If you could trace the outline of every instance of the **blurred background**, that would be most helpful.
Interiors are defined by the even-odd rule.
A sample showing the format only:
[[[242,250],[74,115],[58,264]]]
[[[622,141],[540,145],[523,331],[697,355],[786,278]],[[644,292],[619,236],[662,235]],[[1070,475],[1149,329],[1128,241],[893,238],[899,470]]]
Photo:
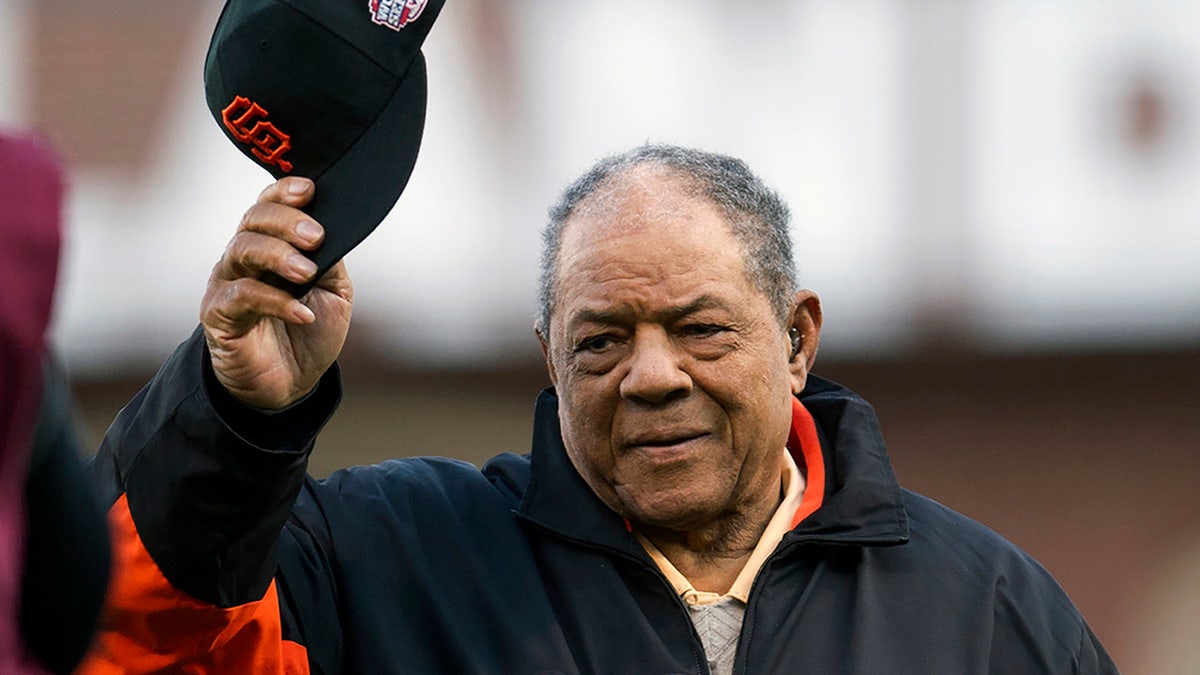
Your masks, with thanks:
[[[695,145],[743,157],[791,203],[801,280],[823,298],[827,323],[816,372],[853,388],[876,404],[901,482],[996,528],[1042,561],[1072,596],[1125,673],[1200,673],[1200,179],[1200,3],[1128,0],[1099,3],[1022,0],[809,2],[797,0],[652,0],[624,6],[578,0],[450,0],[426,44],[431,96],[423,150],[411,182],[388,220],[347,260],[357,285],[355,321],[343,361],[346,399],[314,455],[314,473],[409,454],[444,454],[479,463],[497,451],[526,449],[534,396],[547,382],[531,327],[540,227],[557,192],[600,156],[649,140]],[[241,216],[270,178],[225,140],[203,103],[202,61],[221,2],[171,0],[0,0],[0,129],[36,131],[50,139],[68,167],[67,240],[53,335],[56,348],[71,372],[89,445],[193,325],[207,276]]]

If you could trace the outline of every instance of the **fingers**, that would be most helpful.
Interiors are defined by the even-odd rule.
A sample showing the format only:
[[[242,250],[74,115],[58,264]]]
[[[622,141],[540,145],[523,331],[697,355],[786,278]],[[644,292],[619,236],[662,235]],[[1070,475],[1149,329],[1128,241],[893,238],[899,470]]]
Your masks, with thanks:
[[[313,199],[314,184],[306,178],[288,177],[271,184],[260,195],[256,203],[245,212],[236,232],[214,272],[216,278],[228,280],[249,277],[262,279],[274,275],[296,283],[305,283],[311,280],[317,268],[302,252],[317,249],[325,234],[320,225],[299,209]]]
[[[292,324],[306,324],[314,321],[313,311],[287,292],[267,282],[281,278],[299,285],[311,282],[318,268],[303,252],[320,246],[324,233],[320,225],[299,209],[312,200],[315,190],[311,180],[289,176],[272,184],[262,191],[254,205],[247,210],[221,258],[213,268],[202,306],[201,319],[206,326],[234,332],[247,328],[264,316],[272,316]]]
[[[243,334],[265,316],[274,317],[291,324],[309,324],[315,321],[315,315],[311,309],[287,292],[257,279],[241,278],[221,282],[211,281],[201,308],[201,322],[210,330],[229,335]]]
[[[323,228],[309,216],[297,208],[277,203],[267,202],[255,204],[246,211],[237,230],[256,232],[281,239],[298,248],[309,250],[315,249],[321,243],[324,233]]]
[[[270,273],[299,284],[309,282],[317,270],[317,265],[294,246],[283,239],[247,229],[237,232],[227,246],[222,262],[214,271],[220,279],[254,278],[261,279]]]
[[[267,186],[260,194],[257,203],[274,202],[298,208],[312,200],[314,184],[310,179],[301,177],[285,177]]]
[[[266,187],[260,194],[254,206],[247,210],[239,226],[239,231],[248,230],[280,238],[301,249],[312,250],[320,244],[324,234],[322,227],[300,209],[312,200],[316,188],[310,179],[298,177],[286,177]]]

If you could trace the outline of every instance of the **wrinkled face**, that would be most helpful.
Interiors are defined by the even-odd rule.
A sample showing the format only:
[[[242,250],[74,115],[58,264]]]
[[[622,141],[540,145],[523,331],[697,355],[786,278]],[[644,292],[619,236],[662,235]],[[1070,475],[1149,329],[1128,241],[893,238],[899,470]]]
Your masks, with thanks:
[[[699,528],[717,519],[779,498],[782,455],[791,421],[791,394],[795,380],[789,370],[790,342],[766,297],[747,278],[739,247],[716,207],[706,201],[682,196],[670,178],[659,177],[621,188],[621,197],[600,209],[584,210],[569,221],[563,234],[557,302],[543,341],[552,380],[560,398],[560,422],[566,449],[577,470],[610,508],[635,522],[681,531]]]

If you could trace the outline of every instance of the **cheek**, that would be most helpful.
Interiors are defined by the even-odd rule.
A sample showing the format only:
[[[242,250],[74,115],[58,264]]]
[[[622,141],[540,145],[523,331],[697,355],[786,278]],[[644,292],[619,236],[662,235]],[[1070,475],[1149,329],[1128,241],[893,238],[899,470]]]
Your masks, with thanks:
[[[568,381],[560,392],[560,425],[565,446],[574,465],[583,473],[605,472],[611,465],[610,438],[613,418],[612,412],[603,397]]]
[[[742,370],[743,377],[729,377],[728,371],[725,378],[717,380],[722,390],[725,408],[729,415],[736,444],[741,447],[741,454],[751,453],[761,446],[768,446],[773,449],[785,447],[791,423],[791,381],[783,369],[764,369],[760,363],[757,368]]]

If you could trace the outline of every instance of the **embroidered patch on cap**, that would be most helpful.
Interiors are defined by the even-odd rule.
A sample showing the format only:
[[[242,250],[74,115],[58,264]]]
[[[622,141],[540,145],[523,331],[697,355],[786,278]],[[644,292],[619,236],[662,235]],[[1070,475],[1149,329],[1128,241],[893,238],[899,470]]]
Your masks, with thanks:
[[[397,31],[417,19],[427,4],[427,0],[368,0],[369,8],[372,14],[372,21],[377,24],[385,26]]]

